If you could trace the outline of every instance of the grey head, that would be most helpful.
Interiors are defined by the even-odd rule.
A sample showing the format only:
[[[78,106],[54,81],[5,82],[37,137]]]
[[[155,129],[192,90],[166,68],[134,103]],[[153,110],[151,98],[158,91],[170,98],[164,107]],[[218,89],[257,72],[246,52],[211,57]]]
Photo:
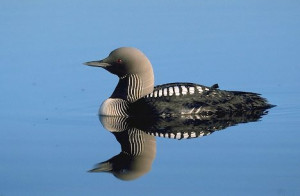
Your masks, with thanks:
[[[151,71],[152,67],[150,62],[146,56],[139,50],[135,48],[129,47],[123,47],[116,49],[111,52],[108,57],[98,61],[94,61],[86,62],[85,65],[87,65],[97,67],[101,67],[116,75],[120,77],[124,77],[127,74],[134,74],[143,73]]]
[[[152,66],[150,62],[146,56],[139,50],[135,48],[131,47],[122,47],[112,51],[109,56],[101,60],[97,61],[92,61],[84,63],[86,65],[103,68],[108,71],[118,76],[120,80],[111,98],[121,98],[127,100],[127,97],[134,97],[134,99],[131,98],[130,102],[135,101],[135,100],[152,92],[154,87],[154,76]],[[131,93],[136,93],[133,95],[128,95]]]

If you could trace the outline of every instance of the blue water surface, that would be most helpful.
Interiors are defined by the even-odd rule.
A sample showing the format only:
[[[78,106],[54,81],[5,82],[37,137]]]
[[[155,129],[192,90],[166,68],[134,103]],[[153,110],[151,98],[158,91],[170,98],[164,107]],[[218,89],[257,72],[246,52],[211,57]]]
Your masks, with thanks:
[[[70,0],[38,1],[2,0],[0,4],[0,92],[0,117],[1,121],[0,142],[0,196],[29,195],[206,195],[300,195],[300,106],[299,102],[300,92],[300,38],[300,2],[275,0],[229,1],[214,0],[210,1],[144,1],[128,0],[96,1]],[[81,65],[86,61],[102,59],[108,55],[110,51],[121,46],[132,46],[141,49],[149,58],[154,68],[156,85],[171,82],[193,82],[209,86],[218,82],[221,89],[250,91],[260,93],[272,103],[278,105],[258,122],[237,125],[198,139],[180,140],[157,138],[157,153],[150,172],[133,181],[121,181],[109,173],[87,173],[96,163],[104,161],[119,153],[120,146],[111,133],[103,128],[98,119],[97,113],[101,102],[110,96],[117,82],[117,78],[104,70]]]

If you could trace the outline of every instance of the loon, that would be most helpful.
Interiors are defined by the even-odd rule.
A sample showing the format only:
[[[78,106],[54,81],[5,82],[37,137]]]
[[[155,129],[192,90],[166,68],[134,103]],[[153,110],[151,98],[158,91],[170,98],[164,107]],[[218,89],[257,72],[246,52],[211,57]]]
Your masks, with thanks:
[[[144,53],[137,49],[132,47],[122,47],[114,50],[104,60],[86,62],[85,65],[103,68],[113,74],[119,76],[119,81],[111,96],[102,103],[99,110],[99,115],[106,116],[142,116],[147,115],[163,117],[173,116],[192,115],[211,116],[215,115],[220,116],[233,113],[241,113],[254,110],[265,110],[275,106],[268,103],[266,99],[260,96],[260,94],[249,92],[220,90],[217,84],[210,87],[192,83],[171,83],[160,85],[154,87],[154,75],[151,63]]]

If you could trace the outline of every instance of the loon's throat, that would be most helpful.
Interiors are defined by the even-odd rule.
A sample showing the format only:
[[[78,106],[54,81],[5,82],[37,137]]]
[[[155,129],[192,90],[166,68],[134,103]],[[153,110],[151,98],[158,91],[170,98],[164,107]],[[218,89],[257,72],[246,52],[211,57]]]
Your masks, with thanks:
[[[120,77],[119,81],[115,89],[110,98],[118,98],[123,99],[129,102],[133,102],[148,94],[149,94],[153,91],[154,87],[154,79],[153,74],[146,77],[145,74],[128,74],[123,77]]]

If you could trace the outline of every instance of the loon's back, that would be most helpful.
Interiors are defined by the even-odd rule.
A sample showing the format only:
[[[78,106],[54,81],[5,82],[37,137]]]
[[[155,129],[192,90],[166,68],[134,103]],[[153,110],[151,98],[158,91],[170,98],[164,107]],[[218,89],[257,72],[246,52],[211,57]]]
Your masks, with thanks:
[[[219,90],[216,85],[211,87],[190,83],[170,83],[161,85],[155,87],[153,92],[131,104],[129,108],[131,115],[151,115],[166,116],[189,115],[219,115],[242,112],[251,110],[266,109],[273,107],[273,106],[267,103],[266,99],[259,96],[259,94],[249,92],[231,91]]]

